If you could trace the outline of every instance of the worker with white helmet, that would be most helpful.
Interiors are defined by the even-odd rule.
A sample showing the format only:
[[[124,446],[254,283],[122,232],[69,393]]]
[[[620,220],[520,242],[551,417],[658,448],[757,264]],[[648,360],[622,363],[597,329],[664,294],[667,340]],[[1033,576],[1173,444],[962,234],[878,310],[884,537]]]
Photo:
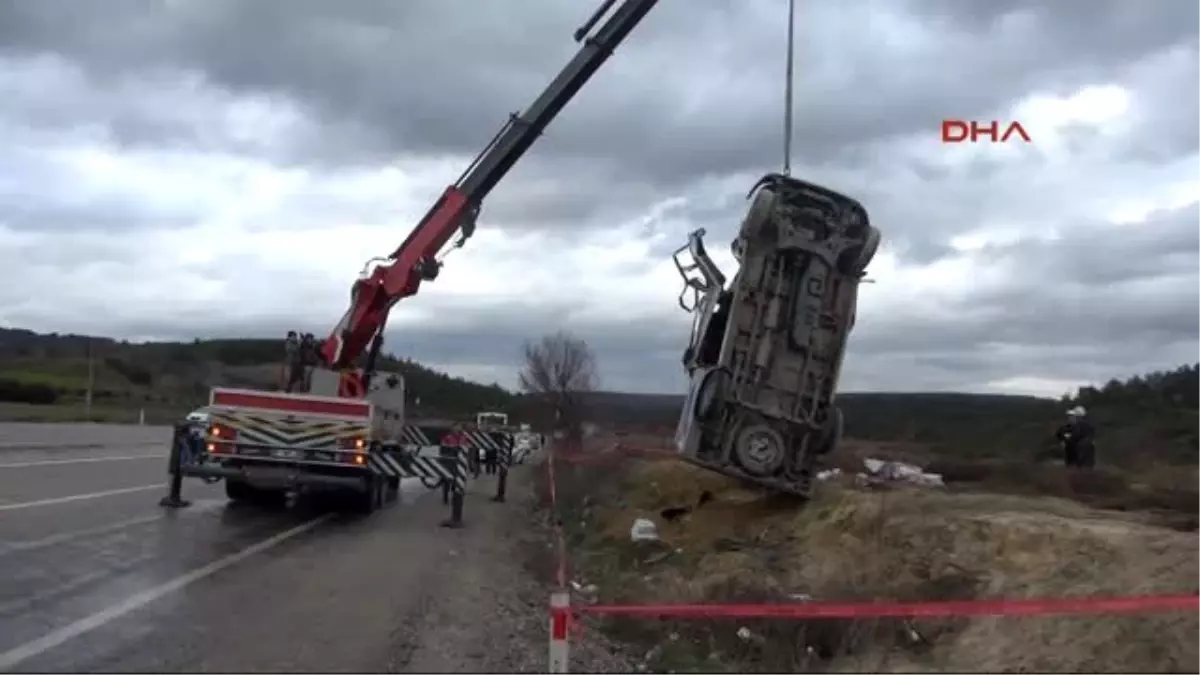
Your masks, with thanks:
[[[1088,468],[1094,467],[1095,462],[1095,446],[1094,441],[1095,429],[1088,417],[1086,409],[1082,406],[1077,405],[1067,411],[1067,422],[1056,433],[1056,437],[1062,445],[1064,452],[1064,462],[1067,467]]]

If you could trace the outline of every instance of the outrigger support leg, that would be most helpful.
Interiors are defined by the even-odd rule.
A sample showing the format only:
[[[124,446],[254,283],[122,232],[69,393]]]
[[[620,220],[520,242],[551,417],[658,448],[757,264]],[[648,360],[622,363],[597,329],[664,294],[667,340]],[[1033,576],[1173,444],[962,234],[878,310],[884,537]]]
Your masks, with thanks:
[[[189,432],[187,424],[176,424],[174,428],[171,451],[169,457],[168,468],[170,479],[168,486],[168,494],[161,499],[159,503],[160,507],[176,509],[189,506],[190,502],[182,498],[181,493],[183,476],[181,472],[182,456],[186,444],[190,443]]]

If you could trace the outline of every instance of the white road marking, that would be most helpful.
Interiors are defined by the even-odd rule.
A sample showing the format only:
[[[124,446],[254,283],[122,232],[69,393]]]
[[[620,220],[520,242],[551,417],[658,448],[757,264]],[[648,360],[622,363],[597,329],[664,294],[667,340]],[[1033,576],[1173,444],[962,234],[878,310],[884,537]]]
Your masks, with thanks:
[[[5,504],[0,503],[0,511],[12,510],[45,506],[126,494],[154,489],[166,490],[165,481],[161,483],[91,493],[46,499],[28,502]]]
[[[65,532],[35,540],[18,541],[6,543],[0,542],[0,555],[15,551],[29,551],[83,538],[161,520],[165,517],[160,512],[153,515],[139,517],[91,528]]]
[[[89,463],[113,461],[125,461],[149,459],[161,459],[169,456],[165,454],[138,455],[71,459],[57,460],[48,460],[14,463],[0,463],[0,469],[19,468],[46,466],[63,465],[81,463]]]
[[[9,671],[19,664],[111,622],[154,601],[301,534],[330,519],[334,514],[326,514],[280,533],[231,555],[194,570],[156,587],[134,594],[123,601],[10,650],[0,653],[0,671]]]

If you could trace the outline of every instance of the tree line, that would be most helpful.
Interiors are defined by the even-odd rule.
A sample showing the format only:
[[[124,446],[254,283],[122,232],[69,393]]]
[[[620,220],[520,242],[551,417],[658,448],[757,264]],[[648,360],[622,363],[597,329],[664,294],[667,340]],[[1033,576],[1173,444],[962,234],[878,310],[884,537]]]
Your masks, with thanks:
[[[1075,394],[1064,396],[1064,402],[1075,403],[1086,406],[1119,406],[1143,409],[1183,409],[1196,410],[1200,405],[1200,363],[1181,366],[1173,370],[1156,371],[1142,375],[1136,375],[1124,380],[1112,379],[1099,388],[1091,386],[1080,387]]]

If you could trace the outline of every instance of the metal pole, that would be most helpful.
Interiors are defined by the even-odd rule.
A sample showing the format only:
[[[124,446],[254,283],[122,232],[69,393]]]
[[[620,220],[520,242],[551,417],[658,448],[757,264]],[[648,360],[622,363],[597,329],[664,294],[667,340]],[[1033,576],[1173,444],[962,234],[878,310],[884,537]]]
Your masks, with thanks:
[[[87,348],[88,366],[88,375],[87,386],[85,396],[85,422],[92,422],[92,410],[94,382],[94,368],[93,345],[92,341],[89,337]]]
[[[791,176],[791,151],[793,128],[793,95],[794,51],[794,20],[795,0],[788,0],[788,9],[787,51],[786,68],[785,98],[783,175]]]
[[[505,501],[509,469],[512,463],[514,439],[512,434],[506,434],[498,451],[499,470],[498,471],[497,492],[491,501],[502,503]]]

